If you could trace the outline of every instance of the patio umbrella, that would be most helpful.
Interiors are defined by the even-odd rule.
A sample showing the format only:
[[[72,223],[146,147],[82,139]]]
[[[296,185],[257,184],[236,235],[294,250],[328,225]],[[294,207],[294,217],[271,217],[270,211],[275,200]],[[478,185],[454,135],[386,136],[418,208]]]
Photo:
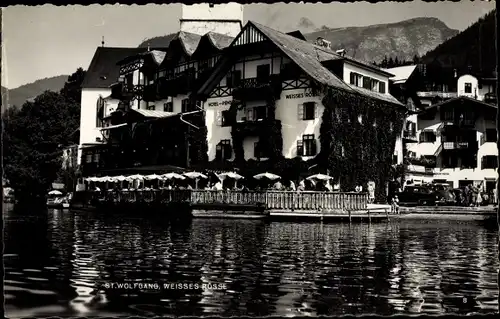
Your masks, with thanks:
[[[153,174],[145,176],[144,175],[144,179],[149,180],[157,180],[163,178],[159,175]]]
[[[243,179],[244,177],[234,172],[226,172],[224,173],[218,174],[218,177],[221,179],[229,178],[237,180]]]
[[[186,172],[188,173],[184,173],[183,175],[191,179],[194,179],[195,181],[195,188],[198,189],[198,181],[200,178],[204,178],[204,179],[208,178],[207,176],[201,173],[197,172]]]
[[[252,177],[258,180],[266,179],[271,180],[276,180],[281,178],[281,177],[275,174],[274,174],[268,172],[264,173],[258,174]]]
[[[305,179],[310,180],[319,180],[324,181],[331,180],[333,177],[327,175],[321,174],[317,174],[310,176]]]
[[[187,177],[185,177],[179,174],[175,173],[168,173],[161,175],[161,177],[168,180],[175,179],[183,180]]]
[[[61,192],[57,190],[53,190],[48,193],[50,195],[62,195],[62,192]]]
[[[194,179],[204,178],[208,178],[207,176],[201,173],[197,172],[186,172],[188,173],[184,173],[183,175],[189,178]]]
[[[224,173],[218,174],[218,178],[222,181],[223,181],[228,178],[231,179],[235,180],[235,185],[233,186],[237,187],[237,181],[244,178],[243,176],[234,172],[226,172]]]

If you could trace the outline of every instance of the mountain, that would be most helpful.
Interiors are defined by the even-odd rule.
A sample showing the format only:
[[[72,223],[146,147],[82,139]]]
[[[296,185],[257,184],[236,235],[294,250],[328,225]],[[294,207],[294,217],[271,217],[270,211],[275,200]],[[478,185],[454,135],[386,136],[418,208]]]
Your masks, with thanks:
[[[429,52],[422,57],[422,62],[427,64],[432,63],[438,63],[442,66],[448,68],[455,68],[459,73],[466,72],[470,72],[487,76],[495,76],[493,72],[496,70],[496,52],[495,43],[496,41],[495,10],[493,10],[468,28],[438,46],[433,50]]]
[[[389,24],[381,24],[362,27],[330,28],[323,26],[317,29],[309,18],[302,17],[297,24],[297,28],[305,32],[312,30],[316,31],[304,34],[308,41],[315,41],[318,37],[322,37],[332,43],[332,49],[346,49],[347,54],[361,60],[368,62],[381,62],[385,56],[408,60],[412,60],[415,55],[421,56],[433,49],[448,39],[456,35],[458,31],[447,27],[440,19],[422,17]],[[147,47],[148,43],[152,47],[167,47],[175,33],[163,36],[155,37],[142,42],[138,47]]]
[[[27,84],[13,89],[1,88],[2,98],[2,109],[6,106],[12,106],[21,107],[24,102],[29,99],[35,97],[39,95],[47,90],[58,92],[63,88],[65,83],[67,80],[69,75],[58,75],[60,76],[51,77],[38,80],[32,83]]]
[[[346,50],[347,55],[368,62],[379,62],[383,60],[385,56],[406,60],[412,60],[415,55],[422,56],[450,38],[456,35],[458,31],[448,27],[440,20],[436,18],[421,17],[390,24],[381,24],[362,27],[351,27],[330,29],[324,26],[318,31],[306,34],[304,35],[308,41],[313,41],[320,37],[330,41],[334,50],[342,49]]]

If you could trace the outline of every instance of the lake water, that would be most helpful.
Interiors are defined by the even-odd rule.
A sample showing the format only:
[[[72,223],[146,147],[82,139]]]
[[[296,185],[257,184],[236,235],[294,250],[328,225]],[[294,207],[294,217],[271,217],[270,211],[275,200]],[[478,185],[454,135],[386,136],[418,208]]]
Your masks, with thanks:
[[[30,316],[153,315],[238,315],[263,316],[367,314],[399,314],[490,313],[498,311],[497,262],[497,228],[471,223],[444,221],[395,221],[367,224],[332,223],[328,224],[229,220],[194,220],[189,223],[172,225],[160,219],[132,218],[52,210],[44,213],[4,213],[4,255],[6,312],[8,317]],[[152,284],[145,290],[109,287],[123,283]],[[166,289],[163,284],[192,284],[188,289]]]

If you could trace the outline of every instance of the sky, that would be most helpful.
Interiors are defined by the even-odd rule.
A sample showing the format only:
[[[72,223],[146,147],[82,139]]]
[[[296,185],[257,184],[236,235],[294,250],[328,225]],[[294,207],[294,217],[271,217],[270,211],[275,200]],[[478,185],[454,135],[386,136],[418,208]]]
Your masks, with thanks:
[[[36,6],[14,6],[3,8],[2,85],[10,89],[47,77],[73,73],[79,67],[87,69],[95,51],[104,36],[105,46],[126,47],[136,47],[147,38],[164,35],[178,31],[181,8],[180,3],[170,5],[149,5],[141,6],[115,5],[65,6],[57,7],[52,5]],[[479,18],[494,9],[495,1],[464,1],[458,2],[430,2],[414,1],[403,3],[392,2],[371,4],[366,2],[352,3],[306,4],[256,4],[246,5],[244,9],[244,19],[256,21],[282,31],[291,31],[296,29],[301,18],[305,17],[312,21],[317,28],[323,25],[334,28],[398,22],[417,17],[435,17],[440,19],[450,28],[461,30],[465,29]]]

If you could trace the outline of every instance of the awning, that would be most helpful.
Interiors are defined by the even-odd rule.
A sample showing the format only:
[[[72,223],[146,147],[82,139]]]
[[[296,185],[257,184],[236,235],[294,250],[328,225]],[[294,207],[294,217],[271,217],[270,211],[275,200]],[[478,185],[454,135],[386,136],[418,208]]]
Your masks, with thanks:
[[[177,115],[177,113],[160,111],[153,110],[133,109],[131,110],[134,111],[146,117],[153,118],[162,118],[171,117]]]
[[[127,125],[127,123],[121,123],[123,124],[114,125],[106,127],[101,128],[100,130],[110,130],[115,128],[122,127]]]

